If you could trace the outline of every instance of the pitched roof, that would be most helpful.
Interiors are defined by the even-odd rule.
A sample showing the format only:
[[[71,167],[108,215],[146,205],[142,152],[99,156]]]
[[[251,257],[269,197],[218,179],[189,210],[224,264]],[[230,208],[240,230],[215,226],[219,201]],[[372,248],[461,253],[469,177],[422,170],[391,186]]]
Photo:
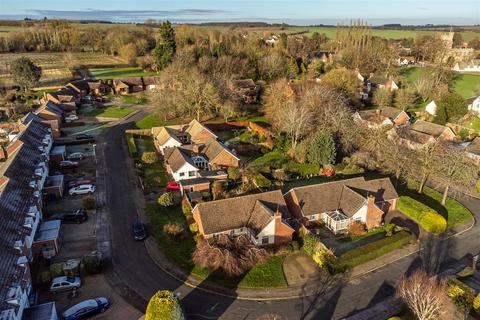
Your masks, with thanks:
[[[447,130],[451,130],[451,129],[445,126],[421,120],[417,120],[411,127],[411,131],[412,130],[429,135],[433,136],[433,137],[437,138],[443,133]]]
[[[211,140],[206,143],[206,144],[203,150],[202,151],[207,157],[209,161],[215,159],[218,155],[224,151],[228,152],[230,154],[234,157],[238,159],[235,155],[220,142],[216,140]]]
[[[465,150],[470,153],[477,155],[480,155],[480,137],[476,137],[466,148]]]
[[[384,115],[392,120],[395,120],[400,114],[405,113],[404,111],[393,107],[386,107],[379,109],[381,110],[381,114]]]
[[[47,101],[45,105],[47,108],[61,115],[65,114],[64,113],[64,110],[56,104],[55,103],[51,101]]]
[[[113,82],[116,87],[117,85],[122,83],[128,86],[142,86],[144,85],[142,77],[127,77],[125,78],[115,78],[114,77]]]
[[[72,101],[75,99],[76,95],[76,93],[71,89],[65,87],[63,88],[58,90],[58,91],[48,93],[60,101],[65,102]],[[63,99],[66,98],[68,99]]]
[[[181,167],[187,163],[193,166],[193,167],[197,167],[196,166],[190,157],[183,151],[179,148],[175,147],[176,148],[166,148],[167,151],[165,153],[165,159],[173,172],[174,172],[178,171]],[[170,151],[169,149],[174,149]]]
[[[378,84],[385,85],[388,83],[389,79],[387,77],[379,75],[375,75],[375,74],[371,76],[368,79],[369,82],[374,84]]]
[[[177,141],[181,143],[181,142],[177,137],[180,132],[178,130],[168,127],[162,127],[157,133],[155,137],[160,144],[161,145],[162,145],[167,142],[170,138],[172,138]]]
[[[144,85],[155,85],[160,84],[161,77],[159,76],[150,76],[146,77],[143,77],[143,81]]]
[[[198,211],[204,234],[211,234],[244,227],[248,227],[252,229],[257,233],[261,231],[273,218],[274,214],[278,210],[284,218],[289,216],[285,201],[281,192],[277,190],[275,191],[267,192],[214,201],[201,203],[197,204],[193,211]]]
[[[189,133],[193,141],[194,140],[195,140],[202,131],[206,130],[212,137],[216,139],[217,137],[214,133],[198,121],[195,119],[190,122],[185,130],[185,132]]]
[[[350,217],[362,207],[369,195],[375,196],[376,201],[389,200],[398,198],[398,195],[390,180],[386,178],[365,181],[364,177],[359,177],[345,180],[294,188],[288,191],[294,193],[299,202],[303,216],[312,215],[340,209],[348,216]]]

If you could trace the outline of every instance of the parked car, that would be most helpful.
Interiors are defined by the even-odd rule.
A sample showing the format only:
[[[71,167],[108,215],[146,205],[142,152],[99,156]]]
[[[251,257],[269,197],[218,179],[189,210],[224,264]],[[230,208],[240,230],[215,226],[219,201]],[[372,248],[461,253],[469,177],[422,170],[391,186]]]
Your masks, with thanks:
[[[95,186],[91,184],[83,184],[69,189],[69,194],[71,195],[75,195],[92,194],[95,190]]]
[[[144,223],[138,218],[136,218],[133,223],[133,231],[134,239],[138,241],[145,240],[143,239],[147,238],[147,235]]]
[[[72,122],[77,120],[80,118],[76,115],[72,115],[74,114],[65,116],[65,122]]]
[[[174,181],[168,181],[166,185],[166,189],[169,191],[176,191],[181,189],[181,187],[179,183]]]
[[[97,298],[85,300],[71,307],[64,312],[63,312],[62,316],[64,320],[71,320],[84,319],[88,317],[96,314],[105,312],[108,308],[110,304],[108,299],[105,297],[99,297]]]
[[[72,153],[68,155],[67,154],[67,159],[70,160],[82,160],[86,157],[84,153],[80,152],[76,152]]]
[[[81,286],[81,281],[80,277],[64,276],[59,276],[61,277],[56,277],[52,280],[50,288],[50,292],[55,292],[53,293],[72,290],[77,289]]]
[[[62,169],[69,169],[78,168],[79,164],[78,162],[67,160],[63,161],[60,161],[59,164],[59,168]]]
[[[70,211],[66,212],[62,212],[53,214],[50,217],[50,219],[56,219],[60,220],[65,223],[72,222],[79,224],[87,220],[88,218],[87,212],[83,209],[77,209]]]
[[[67,187],[70,188],[82,185],[83,184],[90,184],[95,185],[95,181],[93,180],[82,178],[78,178],[80,179],[70,180],[67,183]]]
[[[77,134],[76,136],[76,140],[90,140],[94,139],[94,136],[86,134]]]

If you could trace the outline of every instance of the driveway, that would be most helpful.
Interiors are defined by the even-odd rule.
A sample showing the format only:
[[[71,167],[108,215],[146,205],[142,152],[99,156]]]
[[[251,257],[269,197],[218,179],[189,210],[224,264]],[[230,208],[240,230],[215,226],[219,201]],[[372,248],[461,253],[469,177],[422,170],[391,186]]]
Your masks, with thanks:
[[[101,135],[98,142],[99,170],[97,199],[99,204],[105,204],[97,220],[101,235],[97,236],[99,249],[111,255],[111,265],[107,272],[112,286],[127,300],[139,310],[144,311],[149,298],[159,289],[169,289],[178,294],[189,319],[255,319],[262,315],[269,314],[281,315],[281,319],[338,319],[379,302],[394,293],[393,286],[401,276],[424,264],[432,264],[441,265],[443,269],[449,261],[460,258],[469,253],[477,253],[479,249],[478,239],[479,229],[478,225],[461,235],[448,239],[434,237],[422,241],[422,252],[408,256],[373,272],[345,283],[340,279],[330,279],[328,290],[321,290],[328,285],[319,281],[319,290],[317,296],[284,300],[255,301],[243,300],[222,296],[195,288],[191,288],[160,270],[149,257],[142,243],[134,241],[131,236],[131,223],[139,210],[136,202],[140,193],[136,183],[137,179],[132,172],[124,143],[124,130],[131,127],[131,123],[145,116],[145,112],[139,112],[124,122],[117,124]],[[465,197],[462,201],[477,217],[480,212],[480,200]]]

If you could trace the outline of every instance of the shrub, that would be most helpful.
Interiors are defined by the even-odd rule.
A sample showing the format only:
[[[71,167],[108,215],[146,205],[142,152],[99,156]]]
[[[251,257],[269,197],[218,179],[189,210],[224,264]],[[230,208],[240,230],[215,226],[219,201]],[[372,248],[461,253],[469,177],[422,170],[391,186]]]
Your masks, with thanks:
[[[193,223],[189,225],[189,229],[192,234],[194,234],[198,233],[198,225],[195,223]]]
[[[157,162],[157,156],[156,152],[145,152],[142,154],[141,161],[147,164],[152,164],[156,162]]]
[[[133,135],[131,134],[126,134],[126,136],[127,144],[130,156],[133,158],[137,156],[137,150]]]
[[[348,234],[352,236],[360,236],[364,234],[366,230],[366,228],[364,224],[362,222],[358,221],[355,221],[351,222],[348,228]]]
[[[50,265],[49,269],[51,277],[52,278],[53,278],[65,275],[64,274],[63,271],[63,263],[54,263]]]
[[[391,237],[395,231],[395,229],[396,225],[391,223],[389,224],[387,224],[384,229],[385,231],[385,236],[387,237]]]
[[[240,175],[239,169],[236,167],[229,167],[228,170],[228,178],[231,180],[235,181],[239,179]]]
[[[463,270],[458,273],[457,274],[458,277],[463,278],[468,277],[473,275],[474,271],[472,267],[470,266],[468,266],[463,269]]]
[[[185,319],[177,297],[170,291],[166,290],[161,290],[156,293],[150,300],[147,307],[145,318],[145,320],[157,320],[161,319],[176,320],[181,320]]]
[[[159,197],[157,201],[160,206],[167,207],[172,206],[174,203],[173,195],[169,192],[165,192],[167,193],[164,193]]]
[[[86,210],[91,210],[95,209],[96,205],[96,203],[95,198],[91,197],[90,197],[83,199],[82,204],[83,202],[83,208]]]
[[[315,262],[323,269],[329,271],[327,270],[331,267],[329,266],[332,265],[336,263],[336,258],[332,251],[331,250],[322,248],[314,252],[313,256],[312,257],[314,261]]]
[[[182,204],[182,211],[185,216],[189,216],[191,213],[191,209],[192,209],[189,203],[185,201],[183,201]]]
[[[441,233],[445,231],[447,226],[447,222],[445,218],[436,212],[436,211],[422,203],[414,199],[407,196],[401,196],[398,205],[398,209],[407,215],[420,224],[420,226],[428,232],[435,234]]]
[[[266,178],[266,177],[259,173],[253,177],[253,181],[255,185],[259,188],[268,188],[272,186],[272,182]]]
[[[176,239],[182,234],[184,230],[182,226],[177,222],[169,222],[163,226],[163,231],[169,236],[174,239]]]
[[[308,255],[312,256],[315,252],[319,244],[319,240],[314,236],[310,234],[308,234],[303,237],[303,249]]]
[[[474,298],[473,303],[473,308],[476,312],[480,312],[480,293]]]
[[[344,175],[350,175],[363,173],[365,170],[357,165],[352,163],[351,163],[347,165],[341,170]]]
[[[480,192],[480,179],[479,179],[476,184],[476,190],[479,194]]]
[[[97,251],[91,253],[86,255],[82,258],[82,262],[85,272],[89,275],[97,274],[102,272],[103,270],[104,265],[104,261],[101,254]]]
[[[447,294],[451,299],[454,303],[457,308],[463,313],[468,314],[472,308],[475,300],[474,291],[470,288],[461,282],[455,279],[450,279],[447,283]]]

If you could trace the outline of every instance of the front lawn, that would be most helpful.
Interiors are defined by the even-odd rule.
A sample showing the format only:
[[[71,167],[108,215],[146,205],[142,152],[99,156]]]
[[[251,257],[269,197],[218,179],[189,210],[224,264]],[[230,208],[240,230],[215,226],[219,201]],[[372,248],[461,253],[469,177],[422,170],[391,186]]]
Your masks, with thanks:
[[[122,118],[130,114],[135,111],[135,109],[122,107],[114,106],[103,109],[94,109],[85,114],[87,115],[85,116],[94,117],[115,118]]]
[[[405,231],[400,231],[389,237],[386,237],[377,241],[373,242],[367,244],[348,251],[338,257],[338,264],[350,268],[352,268],[377,258],[388,253],[401,248],[415,240],[415,236]]]
[[[138,129],[151,129],[152,127],[156,127],[186,123],[190,122],[190,119],[178,118],[169,120],[165,120],[164,117],[161,116],[155,113],[153,113],[136,122],[135,124]]]
[[[131,104],[142,105],[148,103],[148,100],[146,94],[142,92],[143,93],[138,93],[122,95],[120,96],[123,102],[127,104]]]
[[[397,204],[397,208],[409,217],[415,221],[425,230],[430,233],[437,234],[444,232],[446,229],[447,223],[444,217],[439,214],[434,210],[426,205],[408,196],[400,196]]]
[[[452,228],[459,224],[465,223],[474,218],[469,210],[456,200],[449,197],[447,199],[445,207],[441,205],[442,195],[441,193],[429,187],[425,187],[423,194],[418,194],[416,190],[418,187],[418,183],[413,181],[409,181],[407,188],[403,187],[398,189],[400,196],[408,196],[431,208],[444,217],[447,221],[447,229]]]
[[[464,98],[469,98],[480,94],[480,72],[478,75],[470,74],[457,74],[454,80],[453,85],[454,91],[456,92]]]
[[[282,267],[285,256],[274,256],[265,263],[256,266],[240,277],[228,277],[224,275],[212,274],[209,271],[194,265],[191,259],[191,255],[195,248],[196,243],[188,228],[185,217],[182,212],[179,205],[167,208],[161,206],[156,203],[149,203],[147,206],[147,212],[150,216],[153,234],[159,246],[165,255],[185,271],[202,278],[207,278],[213,282],[231,287],[255,288],[268,287],[285,287],[287,286]],[[178,222],[184,227],[184,238],[180,241],[174,241],[163,232],[163,226],[170,222]]]

